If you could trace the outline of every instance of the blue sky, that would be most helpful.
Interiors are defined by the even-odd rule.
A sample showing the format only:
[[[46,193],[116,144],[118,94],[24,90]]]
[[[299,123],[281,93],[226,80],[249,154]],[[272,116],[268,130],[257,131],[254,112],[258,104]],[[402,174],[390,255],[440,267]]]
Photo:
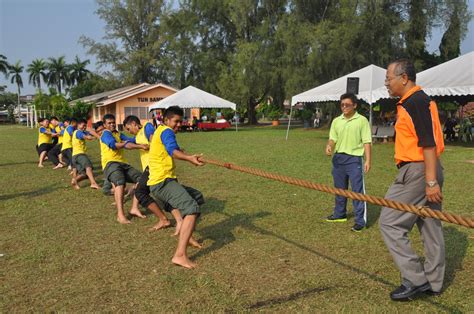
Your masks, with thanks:
[[[82,59],[91,59],[90,69],[95,71],[95,60],[93,56],[86,55],[86,51],[77,41],[82,34],[99,41],[104,35],[104,23],[95,15],[96,5],[95,0],[0,0],[0,54],[7,56],[9,62],[13,63],[20,59],[24,67],[34,59],[39,58],[58,57],[65,54],[67,62],[72,62],[76,54]],[[462,53],[474,51],[474,18],[469,25],[469,31],[461,46]],[[428,44],[429,51],[437,51],[442,34],[441,30],[435,30]],[[28,76],[26,71],[23,75],[24,88],[21,93],[22,95],[35,93],[34,87],[28,84]],[[10,91],[16,92],[16,87],[10,84],[1,75],[0,85],[7,85]],[[470,11],[474,11],[474,0],[469,0]]]

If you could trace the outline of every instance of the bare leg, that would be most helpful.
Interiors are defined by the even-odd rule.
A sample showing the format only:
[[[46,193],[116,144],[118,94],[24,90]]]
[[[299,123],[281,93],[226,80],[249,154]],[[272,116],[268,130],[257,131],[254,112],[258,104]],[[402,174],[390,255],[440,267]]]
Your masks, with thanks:
[[[43,166],[44,168],[43,161],[44,161],[47,154],[47,153],[48,152],[45,151],[41,152],[39,159],[38,167],[42,168]]]
[[[175,232],[173,235],[173,236],[177,236],[179,235],[182,224],[183,219],[178,209],[173,209],[171,212],[171,213],[174,218],[176,222]]]
[[[196,215],[187,215],[183,220],[180,232],[178,244],[176,251],[172,259],[172,263],[190,269],[195,268],[197,265],[191,261],[187,255],[187,248],[188,244],[193,232],[196,220]]]
[[[151,211],[158,217],[159,221],[159,222],[155,224],[152,228],[149,229],[149,231],[157,231],[171,226],[171,223],[163,212],[155,202],[152,202],[147,208]]]
[[[93,175],[92,168],[88,167],[86,169],[86,174],[91,184],[90,187],[94,189],[98,189],[100,188],[95,179]]]
[[[123,206],[124,186],[125,185],[119,185],[121,186],[116,186],[114,190],[114,197],[116,205],[117,211],[117,221],[122,224],[127,224],[131,223],[126,217],[124,213]]]
[[[83,175],[77,175],[77,171],[78,170],[74,169],[75,175],[73,175],[73,177],[71,181],[71,184],[74,189],[79,190],[80,188],[81,187],[77,184],[81,181],[87,176]]]
[[[142,214],[140,210],[139,209],[139,202],[135,195],[134,195],[132,199],[132,207],[130,211],[130,214],[137,217],[142,218],[146,218],[146,216]]]

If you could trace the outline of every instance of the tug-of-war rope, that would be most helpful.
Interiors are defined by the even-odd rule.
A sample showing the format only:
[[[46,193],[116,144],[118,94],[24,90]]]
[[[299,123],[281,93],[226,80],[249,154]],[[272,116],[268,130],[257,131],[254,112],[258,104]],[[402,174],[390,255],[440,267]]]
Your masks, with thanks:
[[[206,163],[262,177],[294,185],[329,193],[342,196],[356,200],[363,201],[373,204],[392,208],[398,210],[412,213],[424,218],[433,218],[470,228],[474,228],[474,219],[470,217],[466,217],[437,210],[433,210],[426,206],[417,206],[403,203],[374,196],[358,193],[348,190],[330,187],[325,185],[304,180],[276,174],[253,168],[240,166],[230,163],[204,158],[201,159]]]

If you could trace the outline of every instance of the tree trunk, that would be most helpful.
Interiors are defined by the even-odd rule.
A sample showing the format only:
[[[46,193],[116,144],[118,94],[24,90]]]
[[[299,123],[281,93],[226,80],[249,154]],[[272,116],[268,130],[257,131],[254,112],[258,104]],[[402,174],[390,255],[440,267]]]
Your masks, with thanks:
[[[18,93],[17,97],[18,105],[18,116],[20,119],[21,115],[21,111],[20,98],[20,86],[17,82]]]
[[[257,119],[256,115],[255,108],[257,104],[252,96],[248,100],[248,106],[247,110],[248,122],[250,125],[257,125]]]

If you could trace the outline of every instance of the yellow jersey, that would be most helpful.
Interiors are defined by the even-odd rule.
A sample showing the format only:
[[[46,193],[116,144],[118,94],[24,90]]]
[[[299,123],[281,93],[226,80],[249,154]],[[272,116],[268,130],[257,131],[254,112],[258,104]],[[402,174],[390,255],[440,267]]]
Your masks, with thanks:
[[[161,134],[166,130],[173,130],[167,126],[163,125],[159,125],[154,134],[151,142],[149,154],[149,173],[150,171],[149,179],[146,185],[150,186],[158,184],[169,178],[176,178],[175,169],[175,163],[173,158],[169,154],[166,149],[166,148],[161,139]]]
[[[63,133],[62,146],[61,150],[64,151],[65,149],[72,148],[72,135],[69,134],[68,129],[72,131],[70,132],[74,132],[74,130],[73,126],[68,126],[64,131]]]
[[[40,146],[42,144],[52,144],[53,140],[52,139],[52,135],[50,134],[42,133],[41,130],[43,129],[48,132],[52,132],[51,131],[49,127],[47,128],[41,127],[39,128],[38,139],[38,146]]]
[[[75,130],[73,133],[72,138],[72,156],[78,155],[81,154],[85,154],[87,150],[86,143],[85,139],[80,140],[82,139],[77,138],[77,134],[79,130]]]
[[[104,130],[101,137],[100,141],[101,157],[101,161],[102,169],[105,169],[109,162],[116,162],[129,163],[126,159],[123,154],[123,148],[119,149],[112,149],[103,141],[104,137],[110,137],[111,134],[117,143],[121,143],[120,134],[121,133],[117,132],[113,133],[108,130]]]
[[[57,126],[53,129],[57,132],[55,133],[58,134],[58,140],[57,144],[60,145],[58,144],[62,144],[63,140],[63,136],[61,135],[61,131],[62,131],[61,127],[59,125]]]
[[[150,122],[146,122],[137,134],[135,140],[137,145],[138,144],[144,144],[149,145],[150,143],[146,135],[145,129]],[[140,149],[140,156],[142,168],[142,170],[145,170],[149,165],[149,150],[146,150]]]

